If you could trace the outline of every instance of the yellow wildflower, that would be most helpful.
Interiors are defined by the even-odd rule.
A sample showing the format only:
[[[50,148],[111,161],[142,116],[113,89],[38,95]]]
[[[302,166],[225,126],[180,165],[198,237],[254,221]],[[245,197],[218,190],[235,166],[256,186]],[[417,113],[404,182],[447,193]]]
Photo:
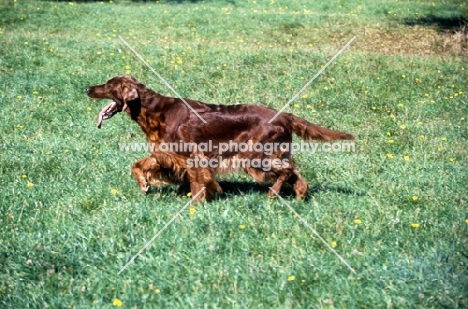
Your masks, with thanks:
[[[122,307],[122,301],[116,298],[113,300],[113,305],[116,306],[120,307],[121,305]]]
[[[355,219],[354,222],[356,225],[359,225],[363,222],[359,219]]]
[[[288,276],[287,280],[290,281],[294,281],[295,280],[295,276]]]

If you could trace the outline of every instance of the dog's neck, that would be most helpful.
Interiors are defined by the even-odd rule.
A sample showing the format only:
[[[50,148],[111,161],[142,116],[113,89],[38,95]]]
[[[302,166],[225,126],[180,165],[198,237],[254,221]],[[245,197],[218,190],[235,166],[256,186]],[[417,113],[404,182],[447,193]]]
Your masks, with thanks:
[[[131,119],[138,123],[138,124],[149,140],[150,141],[154,142],[159,139],[160,122],[159,117],[160,113],[157,111],[161,109],[159,105],[160,100],[163,96],[143,86],[138,89],[139,94],[138,98],[128,103],[128,107],[127,113]]]

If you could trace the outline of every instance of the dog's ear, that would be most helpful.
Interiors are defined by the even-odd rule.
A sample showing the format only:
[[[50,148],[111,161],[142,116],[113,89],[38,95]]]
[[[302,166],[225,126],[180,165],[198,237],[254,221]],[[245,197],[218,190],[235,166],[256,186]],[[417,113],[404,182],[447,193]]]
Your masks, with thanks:
[[[139,96],[138,90],[136,89],[135,85],[130,85],[132,86],[127,85],[125,86],[123,86],[122,95],[122,99],[125,101],[131,101],[137,99]]]
[[[139,93],[137,87],[139,86],[133,83],[126,83],[122,85],[122,91],[121,93],[124,104],[122,111],[127,111],[125,110],[129,107],[128,106],[127,102],[132,101],[138,98],[139,98]]]

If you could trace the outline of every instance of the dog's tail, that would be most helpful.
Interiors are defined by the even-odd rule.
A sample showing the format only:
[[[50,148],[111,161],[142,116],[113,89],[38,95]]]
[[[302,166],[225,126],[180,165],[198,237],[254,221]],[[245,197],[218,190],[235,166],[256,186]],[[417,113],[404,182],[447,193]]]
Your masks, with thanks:
[[[326,141],[335,140],[353,140],[355,139],[353,135],[345,132],[331,130],[311,123],[301,118],[295,116],[291,114],[287,114],[289,118],[291,126],[292,131],[305,140],[328,140]]]

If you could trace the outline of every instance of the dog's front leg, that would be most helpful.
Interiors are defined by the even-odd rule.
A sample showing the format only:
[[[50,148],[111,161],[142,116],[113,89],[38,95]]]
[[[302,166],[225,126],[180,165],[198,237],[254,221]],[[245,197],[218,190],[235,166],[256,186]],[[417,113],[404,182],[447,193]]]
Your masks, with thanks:
[[[140,160],[136,162],[132,165],[132,173],[134,176],[140,188],[143,193],[147,193],[149,189],[147,174],[148,171],[153,171],[157,169],[159,169],[159,164],[158,164],[156,159],[155,158],[150,156],[150,157]]]

